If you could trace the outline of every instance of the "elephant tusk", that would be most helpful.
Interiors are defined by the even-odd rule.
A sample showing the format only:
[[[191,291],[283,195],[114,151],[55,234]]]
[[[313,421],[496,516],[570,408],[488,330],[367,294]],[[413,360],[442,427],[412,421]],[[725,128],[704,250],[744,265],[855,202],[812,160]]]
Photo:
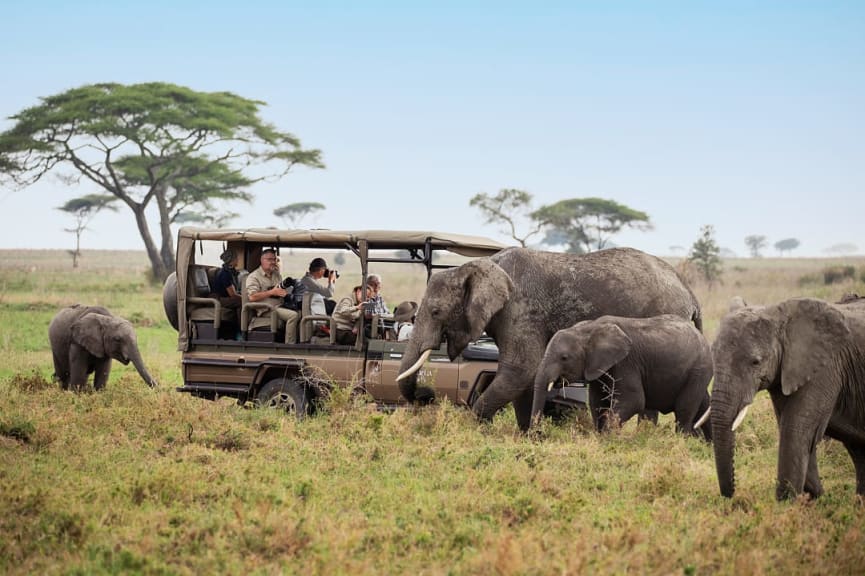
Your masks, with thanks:
[[[700,427],[705,423],[709,416],[711,411],[711,407],[709,407],[705,412],[697,421],[694,426],[695,429]]]
[[[409,368],[399,375],[397,376],[396,381],[398,382],[410,376],[416,372],[427,360],[431,353],[431,349],[426,349],[421,355],[417,361]]]
[[[746,415],[750,405],[747,405],[741,409],[733,423],[730,431],[735,431],[740,424],[741,424],[744,419]]]
[[[547,386],[547,391],[551,391],[553,388],[555,381],[550,381]]]

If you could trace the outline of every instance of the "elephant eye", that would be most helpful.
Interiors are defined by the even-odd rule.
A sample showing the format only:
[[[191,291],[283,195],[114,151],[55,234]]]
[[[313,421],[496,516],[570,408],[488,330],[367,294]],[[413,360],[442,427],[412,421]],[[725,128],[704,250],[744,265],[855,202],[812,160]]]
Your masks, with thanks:
[[[761,358],[759,357],[752,357],[751,361],[751,365],[754,366],[756,366],[760,364],[761,362]]]

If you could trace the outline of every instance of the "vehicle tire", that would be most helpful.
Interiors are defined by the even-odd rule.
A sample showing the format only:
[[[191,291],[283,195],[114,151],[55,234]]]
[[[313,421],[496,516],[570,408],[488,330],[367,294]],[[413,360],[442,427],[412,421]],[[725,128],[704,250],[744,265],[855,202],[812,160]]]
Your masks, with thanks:
[[[259,407],[283,410],[287,413],[296,415],[297,419],[303,419],[309,412],[310,404],[307,389],[303,384],[295,380],[289,380],[282,378],[276,378],[265,383],[259,391],[256,397],[256,403]]]
[[[166,317],[171,325],[175,330],[179,329],[177,298],[177,285],[176,272],[172,272],[166,279],[163,286],[163,304]]]

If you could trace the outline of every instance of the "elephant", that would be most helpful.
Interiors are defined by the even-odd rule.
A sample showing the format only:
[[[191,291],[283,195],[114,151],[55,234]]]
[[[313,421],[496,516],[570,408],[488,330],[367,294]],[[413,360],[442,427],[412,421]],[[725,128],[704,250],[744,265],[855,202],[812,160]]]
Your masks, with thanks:
[[[758,391],[769,391],[778,425],[779,437],[776,494],[778,500],[793,498],[803,493],[818,498],[823,492],[816,460],[817,445],[824,435],[842,442],[853,461],[856,473],[856,493],[865,496],[865,308],[856,303],[834,304],[811,298],[793,298],[773,305],[741,308],[723,317],[712,349],[715,371],[710,408],[716,468],[721,495],[732,498],[735,488],[734,452],[736,431]]]
[[[103,390],[109,376],[113,358],[126,365],[131,361],[146,384],[152,388],[158,384],[147,371],[138,348],[136,335],[132,324],[127,320],[113,315],[103,307],[77,304],[60,310],[49,323],[49,340],[51,345],[55,372],[54,376],[65,390],[82,391],[86,388],[89,373],[94,373],[94,389]]]
[[[703,334],[690,322],[674,315],[660,315],[649,318],[629,318],[614,316],[603,316],[595,320],[586,320],[555,333],[548,344],[535,376],[533,407],[539,412],[545,403],[548,386],[561,377],[574,381],[589,381],[589,399],[593,421],[600,432],[608,428],[610,411],[623,423],[648,409],[666,414],[674,411],[678,431],[696,436],[695,423],[709,408],[708,386],[713,374],[711,349]],[[711,429],[704,423],[701,428],[705,440],[711,440]]]
[[[533,386],[537,367],[553,334],[580,321],[608,314],[636,317],[649,317],[670,312],[693,322],[701,330],[701,308],[695,296],[669,264],[659,258],[632,248],[611,248],[580,255],[539,251],[520,247],[509,247],[491,256],[476,259],[462,265],[435,273],[430,278],[416,317],[415,326],[402,359],[398,379],[402,396],[410,402],[426,400],[434,395],[428,387],[418,387],[416,374],[431,353],[445,338],[450,359],[454,360],[468,344],[486,332],[499,347],[497,374],[473,404],[472,410],[480,420],[489,420],[508,403],[513,403],[518,425],[523,432],[529,429],[532,417]]]

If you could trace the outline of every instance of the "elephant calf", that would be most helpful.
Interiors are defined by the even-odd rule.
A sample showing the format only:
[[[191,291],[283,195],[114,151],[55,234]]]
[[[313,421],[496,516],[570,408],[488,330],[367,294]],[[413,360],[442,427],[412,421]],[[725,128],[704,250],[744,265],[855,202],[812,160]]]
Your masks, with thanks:
[[[662,315],[648,318],[631,318],[608,316],[580,322],[555,334],[548,344],[534,383],[535,402],[543,402],[549,385],[561,377],[574,381],[589,382],[589,400],[593,420],[598,430],[606,430],[610,411],[623,423],[635,415],[650,411],[665,413],[674,412],[678,430],[694,436],[697,420],[709,407],[710,399],[707,388],[713,374],[711,349],[703,335],[691,322],[674,315]],[[711,441],[711,430],[707,422],[700,427],[706,439]]]
[[[131,361],[144,381],[153,388],[157,384],[146,369],[137,345],[137,339],[133,326],[129,321],[113,315],[104,307],[76,305],[63,309],[55,315],[49,326],[49,340],[51,345],[56,378],[64,390],[71,388],[75,391],[81,391],[86,387],[89,373],[94,373],[94,388],[100,391],[105,385],[109,377],[112,358],[126,364]]]

